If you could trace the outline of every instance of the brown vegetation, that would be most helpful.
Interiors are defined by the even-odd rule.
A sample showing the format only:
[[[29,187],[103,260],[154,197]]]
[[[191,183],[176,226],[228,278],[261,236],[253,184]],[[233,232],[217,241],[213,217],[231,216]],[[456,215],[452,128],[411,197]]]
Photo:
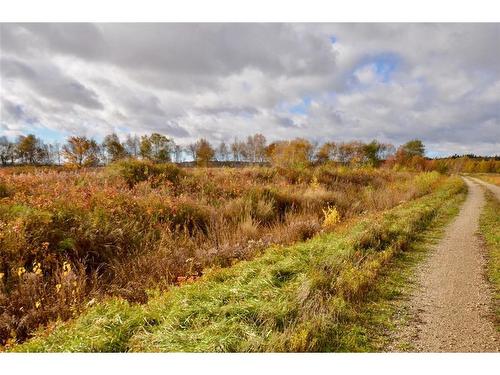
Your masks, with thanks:
[[[105,169],[83,169],[75,171],[53,168],[12,168],[0,170],[0,245],[1,249],[0,338],[3,342],[9,339],[24,340],[38,325],[57,319],[66,319],[74,315],[85,305],[105,295],[119,295],[131,301],[146,302],[148,289],[164,289],[174,284],[196,279],[208,266],[228,266],[241,259],[251,258],[273,243],[287,244],[308,239],[321,230],[330,230],[335,222],[368,212],[383,210],[431,191],[433,179],[415,173],[366,168],[351,169],[328,166],[292,169],[260,167],[236,169],[221,168],[183,169],[171,164],[160,164],[132,159],[118,162]],[[327,215],[332,215],[334,207],[336,214],[323,225]]]

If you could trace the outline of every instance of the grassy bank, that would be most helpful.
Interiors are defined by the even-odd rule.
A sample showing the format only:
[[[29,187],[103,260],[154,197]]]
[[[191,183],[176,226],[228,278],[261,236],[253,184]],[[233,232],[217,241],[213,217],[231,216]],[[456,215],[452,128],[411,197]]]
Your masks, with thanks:
[[[496,327],[500,332],[500,213],[500,202],[490,192],[486,192],[486,204],[480,219],[480,230],[488,250],[488,277],[490,281],[495,289],[495,302]]]
[[[115,298],[91,307],[77,319],[41,333],[23,345],[12,347],[14,351],[300,351],[359,351],[367,348],[363,343],[365,336],[356,325],[363,303],[384,271],[397,255],[409,249],[422,231],[432,225],[446,207],[446,202],[465,189],[459,178],[449,178],[435,192],[382,213],[369,215],[363,220],[332,233],[320,235],[308,241],[289,246],[273,246],[262,256],[254,260],[241,262],[230,268],[212,270],[197,282],[180,286],[154,296],[144,305],[131,304],[122,299]]]
[[[484,181],[495,185],[500,186],[500,173],[481,173],[477,174],[473,174],[472,176],[480,179]]]

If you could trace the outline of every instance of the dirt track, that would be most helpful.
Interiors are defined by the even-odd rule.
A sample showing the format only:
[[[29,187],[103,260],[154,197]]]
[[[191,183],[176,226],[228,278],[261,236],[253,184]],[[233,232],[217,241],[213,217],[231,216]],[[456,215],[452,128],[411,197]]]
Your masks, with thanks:
[[[417,272],[418,287],[410,301],[410,315],[412,319],[408,326],[401,330],[399,341],[410,345],[411,350],[422,352],[500,352],[500,338],[493,323],[492,312],[492,292],[485,278],[485,251],[477,235],[479,219],[484,202],[484,192],[476,182],[465,178],[469,190],[467,198],[463,205],[459,214],[447,228],[444,237],[435,247],[429,257]],[[500,188],[487,183],[483,185],[490,189],[500,198]]]

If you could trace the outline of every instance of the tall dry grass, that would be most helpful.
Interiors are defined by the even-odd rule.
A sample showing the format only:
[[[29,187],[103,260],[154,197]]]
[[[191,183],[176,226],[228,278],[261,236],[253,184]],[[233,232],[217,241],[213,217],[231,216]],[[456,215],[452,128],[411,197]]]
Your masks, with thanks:
[[[439,181],[438,173],[416,173],[371,169],[355,169],[324,167],[295,170],[281,170],[263,167],[237,169],[225,168],[180,169],[172,165],[156,165],[135,161],[125,161],[105,169],[74,171],[47,169],[1,169],[0,227],[0,342],[25,340],[38,325],[59,319],[66,319],[77,314],[81,308],[104,296],[117,295],[133,302],[147,302],[147,289],[167,289],[170,285],[196,280],[206,267],[231,265],[240,260],[253,258],[272,244],[288,244],[310,238],[320,231],[332,230],[332,226],[323,225],[325,209],[334,207],[341,222],[369,212],[381,211],[430,192]]]

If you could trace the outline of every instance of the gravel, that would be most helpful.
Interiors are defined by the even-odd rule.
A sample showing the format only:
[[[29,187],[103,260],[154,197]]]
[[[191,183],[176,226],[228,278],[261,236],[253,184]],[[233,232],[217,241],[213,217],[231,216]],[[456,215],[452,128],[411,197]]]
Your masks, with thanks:
[[[492,308],[493,292],[485,276],[486,254],[481,240],[477,235],[481,211],[485,202],[483,190],[476,183],[480,183],[490,189],[500,198],[500,188],[493,185],[465,178],[468,189],[468,196],[455,220],[447,227],[444,238],[434,247],[429,257],[417,270],[417,287],[410,299],[409,309],[411,318],[406,327],[402,328],[398,335],[399,347],[405,346],[416,352],[500,352],[500,337],[495,328]]]

